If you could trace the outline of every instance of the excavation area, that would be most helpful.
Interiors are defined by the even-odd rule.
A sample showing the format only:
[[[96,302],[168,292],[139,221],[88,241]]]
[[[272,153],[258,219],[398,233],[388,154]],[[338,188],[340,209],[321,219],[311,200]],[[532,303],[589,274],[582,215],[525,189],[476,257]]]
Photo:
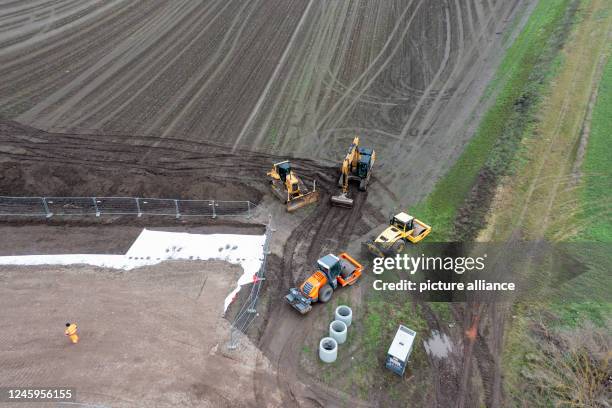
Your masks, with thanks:
[[[240,273],[240,268],[220,261],[210,262],[173,262],[126,272],[84,266],[76,267],[3,267],[0,271],[0,306],[3,311],[0,322],[10,328],[0,337],[2,345],[0,372],[3,384],[69,384],[76,389],[78,401],[116,407],[127,406],[252,406],[256,403],[244,390],[254,387],[254,373],[262,355],[253,344],[242,341],[240,352],[228,354],[225,345],[229,338],[229,322],[223,318],[223,300]],[[75,346],[62,334],[65,322],[77,322],[80,340]]]
[[[171,261],[126,271],[88,266],[0,266],[0,320],[7,329],[0,336],[0,385],[65,384],[77,388],[78,401],[113,406],[305,406],[404,406],[407,400],[426,405],[432,394],[441,407],[460,397],[469,407],[479,390],[458,396],[461,326],[449,328],[432,308],[419,331],[427,336],[435,331],[456,340],[444,361],[430,356],[420,346],[411,375],[401,380],[383,368],[387,344],[378,344],[365,334],[367,326],[392,335],[396,327],[366,325],[369,313],[387,314],[386,299],[370,299],[372,276],[369,258],[360,250],[362,241],[387,223],[390,211],[406,208],[423,199],[462,151],[488,102],[482,97],[509,40],[520,29],[530,0],[404,1],[233,0],[150,2],[52,0],[0,4],[0,196],[71,197],[142,197],[201,200],[246,200],[257,205],[252,217],[140,217],[134,216],[0,217],[0,255],[124,253],[143,228],[199,234],[262,234],[271,219],[273,233],[256,318],[234,350],[227,348],[232,318],[243,303],[248,284],[225,315],[222,303],[241,273],[239,266],[218,260]],[[285,293],[311,275],[320,256],[345,250],[364,264],[364,277],[354,286],[342,289],[328,305],[317,305],[304,317],[284,302]],[[354,136],[376,151],[377,158],[369,192],[354,191],[352,209],[332,207],[329,198],[338,193],[339,164]],[[288,159],[309,187],[315,182],[321,196],[317,203],[290,214],[271,191],[266,173],[274,162]],[[347,345],[342,347],[337,364],[324,368],[315,351],[338,304],[349,304],[356,314]],[[393,298],[409,326],[417,299]],[[82,339],[74,346],[63,334],[65,322],[76,320]]]

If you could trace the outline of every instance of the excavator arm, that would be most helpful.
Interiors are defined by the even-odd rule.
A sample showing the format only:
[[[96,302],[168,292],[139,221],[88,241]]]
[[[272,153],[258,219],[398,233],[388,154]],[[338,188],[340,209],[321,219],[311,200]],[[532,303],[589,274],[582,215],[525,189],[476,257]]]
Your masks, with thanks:
[[[332,204],[337,206],[349,208],[353,207],[354,200],[349,197],[349,180],[350,164],[348,157],[343,161],[341,174],[342,186],[342,191],[339,195],[330,197]]]
[[[345,159],[342,166],[342,172],[341,170],[342,180],[342,193],[346,195],[348,195],[349,189],[349,177],[350,167],[349,160]]]
[[[353,206],[354,200],[349,197],[349,188],[350,174],[358,164],[359,160],[359,137],[355,137],[342,163],[341,172],[341,185],[342,193],[336,196],[332,196],[331,201],[333,205],[348,208],[352,208]]]

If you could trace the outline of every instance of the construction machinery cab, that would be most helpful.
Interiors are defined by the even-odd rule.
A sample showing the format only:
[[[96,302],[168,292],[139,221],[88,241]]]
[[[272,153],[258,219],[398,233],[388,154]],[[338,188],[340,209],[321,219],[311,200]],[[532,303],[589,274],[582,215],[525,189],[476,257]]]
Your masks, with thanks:
[[[364,179],[368,176],[371,166],[372,160],[373,150],[368,148],[360,148],[358,149],[359,153],[359,160],[357,166],[356,173],[359,178]]]
[[[414,217],[402,212],[392,217],[390,221],[390,226],[394,226],[404,233],[414,229]]]
[[[318,269],[325,274],[331,286],[335,289],[337,286],[337,278],[340,273],[340,259],[336,256],[332,254],[328,254],[317,261]]]
[[[281,181],[285,183],[287,178],[290,174],[292,169],[289,161],[286,161],[278,163],[274,164],[274,165],[279,176]]]

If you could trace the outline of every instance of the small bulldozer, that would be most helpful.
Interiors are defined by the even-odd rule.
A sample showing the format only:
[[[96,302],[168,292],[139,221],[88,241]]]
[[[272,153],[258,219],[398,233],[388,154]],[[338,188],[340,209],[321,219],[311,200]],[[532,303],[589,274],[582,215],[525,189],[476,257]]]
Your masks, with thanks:
[[[354,284],[362,274],[362,265],[346,253],[342,253],[339,255],[329,254],[321,258],[317,262],[318,269],[298,288],[292,288],[285,297],[287,301],[291,306],[302,314],[308,313],[312,308],[312,303],[319,302],[326,303],[331,299],[334,291],[338,288]]]
[[[404,212],[400,212],[391,218],[387,228],[375,238],[367,241],[363,243],[367,250],[374,255],[380,257],[391,257],[404,251],[407,243],[416,244],[430,234],[432,227],[415,218]]]
[[[316,190],[316,181],[314,182],[312,191],[308,191],[304,183],[294,172],[289,161],[285,161],[274,164],[272,169],[267,174],[271,179],[271,187],[273,192],[282,202],[286,204],[288,212],[292,212],[309,204],[317,202],[319,198],[319,191]]]
[[[342,163],[338,185],[341,189],[341,194],[331,197],[331,205],[348,208],[352,208],[354,201],[349,195],[349,183],[352,181],[359,181],[359,191],[366,191],[371,177],[372,170],[376,157],[374,150],[367,148],[359,147],[359,137],[355,137]]]

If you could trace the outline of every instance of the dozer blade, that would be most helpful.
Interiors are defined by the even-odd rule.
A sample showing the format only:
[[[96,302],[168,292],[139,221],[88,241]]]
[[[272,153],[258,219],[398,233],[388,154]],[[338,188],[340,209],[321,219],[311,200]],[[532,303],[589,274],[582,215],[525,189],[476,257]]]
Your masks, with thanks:
[[[312,191],[314,192],[307,193],[293,199],[287,203],[287,211],[290,212],[296,211],[298,209],[313,203],[317,202],[319,199],[319,191]]]
[[[350,198],[346,194],[342,193],[342,194],[335,196],[331,196],[331,201],[332,205],[345,208],[352,208],[354,203],[354,200]]]

